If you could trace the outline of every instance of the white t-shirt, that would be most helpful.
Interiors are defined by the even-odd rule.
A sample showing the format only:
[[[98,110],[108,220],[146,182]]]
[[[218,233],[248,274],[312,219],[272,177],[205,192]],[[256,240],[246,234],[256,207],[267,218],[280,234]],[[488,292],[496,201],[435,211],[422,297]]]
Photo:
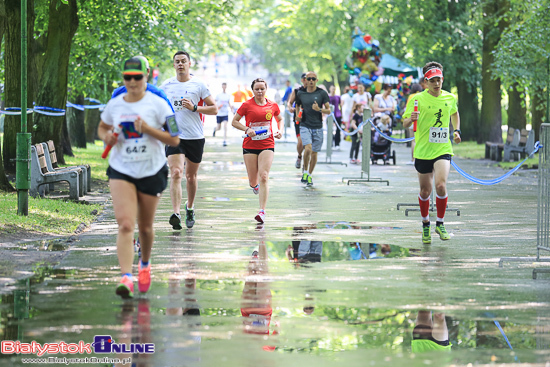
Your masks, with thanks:
[[[165,81],[160,87],[166,94],[174,109],[176,118],[180,132],[179,138],[188,140],[193,139],[200,139],[204,138],[203,127],[203,122],[201,114],[197,112],[193,112],[182,106],[181,100],[185,98],[188,99],[194,104],[201,106],[204,100],[212,94],[204,83],[195,77],[186,82],[179,82],[176,76]]]
[[[384,99],[382,94],[378,94],[374,96],[375,100],[378,100],[378,107],[381,108],[386,108],[395,107],[396,103],[395,99],[390,95],[385,99]],[[376,116],[380,116],[384,114],[390,115],[390,111],[384,111],[382,112],[378,112],[374,115]]]
[[[353,101],[352,96],[349,95],[349,93],[345,93],[341,96],[342,108],[342,119],[344,122],[348,122],[350,116],[352,111]]]
[[[122,126],[116,145],[112,147],[109,159],[109,165],[117,171],[137,179],[155,175],[166,163],[164,143],[146,134],[135,132],[134,121],[139,117],[152,127],[158,129],[162,129],[168,116],[173,114],[166,101],[150,92],[146,92],[145,96],[140,101],[129,103],[122,98],[128,93],[122,94],[110,100],[101,114],[101,120],[108,125],[115,126],[115,132]]]
[[[218,112],[217,116],[221,116],[220,117],[229,115],[229,104],[231,97],[229,94],[225,93],[222,92],[216,96],[216,104],[218,107]]]
[[[357,104],[361,104],[365,106],[369,106],[370,105],[371,95],[369,92],[365,92],[361,95],[358,93],[354,94],[353,97],[353,101],[357,103]]]

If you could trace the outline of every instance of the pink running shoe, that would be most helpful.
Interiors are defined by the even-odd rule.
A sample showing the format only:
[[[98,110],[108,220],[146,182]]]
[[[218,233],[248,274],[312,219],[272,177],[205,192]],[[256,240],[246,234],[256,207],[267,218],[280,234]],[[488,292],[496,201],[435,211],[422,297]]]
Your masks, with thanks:
[[[140,260],[139,262],[138,269],[138,288],[141,293],[146,293],[149,289],[151,282],[151,264],[149,261],[149,263],[146,267],[142,268],[142,264]]]
[[[259,193],[259,184],[258,184],[254,187],[252,187],[252,190],[255,195],[258,195]]]
[[[260,223],[264,223],[265,221],[265,213],[262,209],[256,216],[255,219]]]
[[[132,279],[126,275],[124,275],[121,280],[116,289],[116,294],[120,296],[122,297],[120,298],[126,299],[133,298],[134,294],[134,285]]]

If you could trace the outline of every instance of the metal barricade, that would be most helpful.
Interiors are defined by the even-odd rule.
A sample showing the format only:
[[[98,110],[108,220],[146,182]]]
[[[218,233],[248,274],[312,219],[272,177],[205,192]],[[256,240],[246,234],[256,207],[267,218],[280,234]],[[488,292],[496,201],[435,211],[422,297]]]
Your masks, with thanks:
[[[343,165],[347,166],[347,163],[339,162],[332,162],[331,155],[332,155],[333,133],[333,129],[335,121],[334,120],[334,116],[333,112],[334,108],[331,104],[330,108],[332,113],[327,117],[326,122],[327,131],[326,146],[326,157],[325,162],[318,161],[317,164],[336,164]]]
[[[536,257],[502,257],[499,262],[499,267],[503,267],[503,262],[508,261],[533,262],[550,262],[550,257],[542,257],[542,254],[550,252],[550,160],[550,123],[545,123],[541,125],[540,134],[540,143],[543,147],[539,151],[539,156],[538,179],[539,177],[538,194],[537,227],[537,252]],[[542,273],[550,273],[550,268],[535,268],[533,271],[533,279],[537,279],[537,274]]]
[[[371,124],[366,122],[363,126],[362,155],[361,170],[361,177],[343,177],[342,182],[348,180],[347,184],[349,185],[352,182],[369,182],[380,183],[385,182],[389,187],[389,181],[378,178],[370,177],[371,149]],[[365,108],[363,112],[363,121],[367,121],[371,119],[372,115],[372,111],[368,108]],[[363,176],[366,174],[366,177]]]

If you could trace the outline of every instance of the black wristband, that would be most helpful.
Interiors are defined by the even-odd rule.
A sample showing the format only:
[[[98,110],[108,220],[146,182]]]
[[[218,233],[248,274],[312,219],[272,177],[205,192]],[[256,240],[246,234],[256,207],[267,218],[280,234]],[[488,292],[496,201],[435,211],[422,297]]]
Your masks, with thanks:
[[[193,112],[196,112],[198,107],[195,103],[193,110]]]
[[[461,130],[459,129],[455,129],[454,132],[459,132],[457,133],[461,134]]]

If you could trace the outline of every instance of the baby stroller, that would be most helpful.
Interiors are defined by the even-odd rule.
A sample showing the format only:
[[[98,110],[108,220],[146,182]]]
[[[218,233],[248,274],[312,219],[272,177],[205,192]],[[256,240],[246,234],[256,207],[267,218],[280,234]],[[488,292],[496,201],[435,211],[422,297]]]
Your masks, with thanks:
[[[392,142],[384,137],[375,130],[372,131],[371,138],[371,164],[377,164],[379,159],[383,159],[383,165],[388,164],[390,158],[395,166],[396,162],[396,155],[395,150],[391,151],[391,146]],[[392,133],[390,128],[390,130],[384,131],[384,134],[391,136]],[[377,120],[376,118],[373,122],[376,124]]]

